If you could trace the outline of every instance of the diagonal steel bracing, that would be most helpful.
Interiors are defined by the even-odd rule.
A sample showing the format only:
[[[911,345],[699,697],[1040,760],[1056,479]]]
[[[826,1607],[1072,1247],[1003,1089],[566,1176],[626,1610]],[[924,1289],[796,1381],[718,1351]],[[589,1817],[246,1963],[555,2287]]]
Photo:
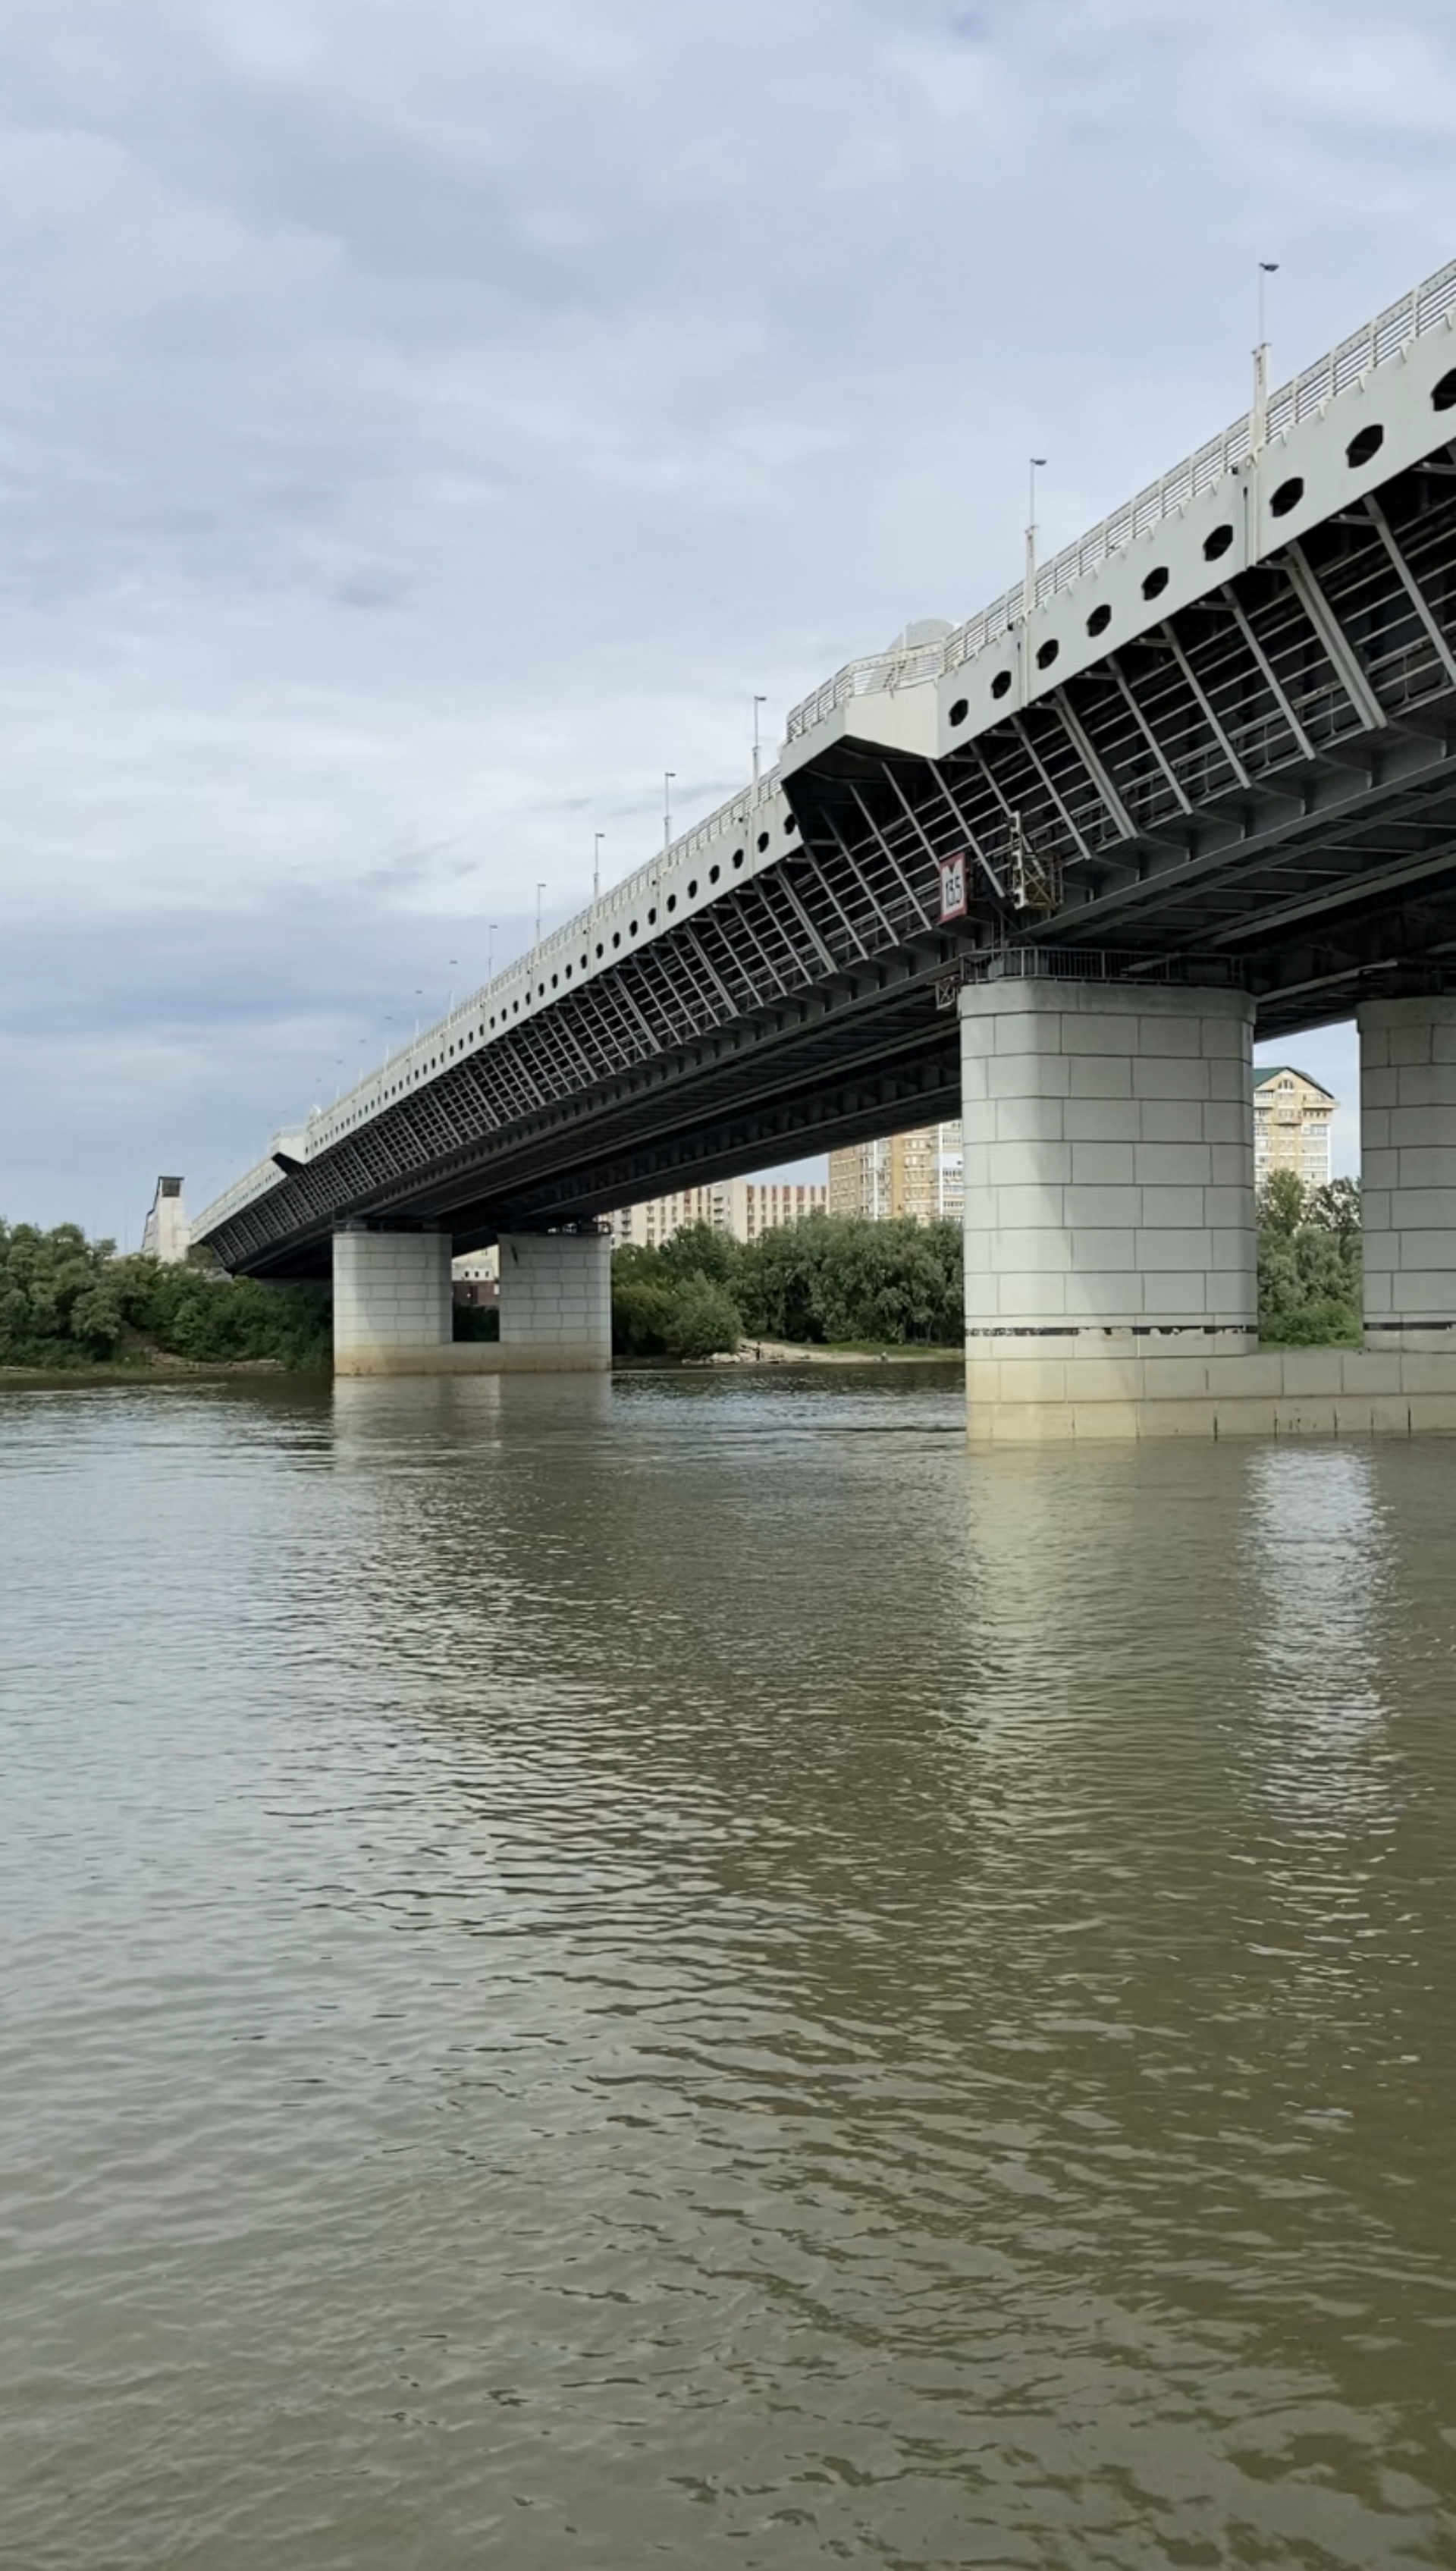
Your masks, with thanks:
[[[791,848],[477,1049],[465,1053],[230,1218],[215,1241],[227,1264],[288,1274],[319,1265],[333,1225],[347,1217],[447,1222],[465,1248],[512,1221],[573,1221],[679,1174],[720,1175],[907,1118],[907,1106],[953,1097],[952,1037],[934,1004],[935,982],[969,950],[1027,933],[996,892],[1018,833],[1065,895],[1035,926],[1037,944],[1102,945],[1154,959],[1217,949],[1241,956],[1269,1026],[1335,1011],[1391,970],[1441,972],[1456,954],[1456,479],[1420,467],[1004,719],[933,760],[846,737],[797,770],[788,787],[798,834]],[[939,922],[939,863],[960,850],[975,860],[970,915]]]

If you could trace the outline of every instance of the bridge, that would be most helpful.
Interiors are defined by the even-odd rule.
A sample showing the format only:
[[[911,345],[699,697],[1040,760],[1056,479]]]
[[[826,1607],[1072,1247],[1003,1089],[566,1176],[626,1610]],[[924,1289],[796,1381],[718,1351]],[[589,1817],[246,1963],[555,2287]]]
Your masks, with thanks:
[[[889,651],[851,662],[790,714],[778,763],[273,1149],[194,1227],[229,1270],[270,1279],[334,1274],[337,1366],[362,1371],[607,1362],[607,1251],[596,1218],[632,1200],[959,1113],[966,1139],[967,1354],[973,1424],[1004,1434],[1144,1433],[1157,1426],[1456,1425],[1456,261],[1273,393],[1158,481],[962,626],[912,626]],[[1306,1366],[1256,1353],[1250,1044],[1353,1013],[1361,1027],[1367,1352]],[[449,1257],[502,1243],[502,1348],[449,1348]]]

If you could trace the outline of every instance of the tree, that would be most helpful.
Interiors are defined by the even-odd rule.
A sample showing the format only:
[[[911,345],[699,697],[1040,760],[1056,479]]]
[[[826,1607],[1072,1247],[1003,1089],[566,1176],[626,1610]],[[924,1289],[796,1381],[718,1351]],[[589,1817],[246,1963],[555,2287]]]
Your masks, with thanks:
[[[1361,1203],[1359,1182],[1348,1178],[1340,1178],[1326,1183],[1310,1193],[1306,1209],[1306,1219],[1311,1225],[1334,1234],[1345,1244],[1358,1240],[1361,1228]]]
[[[1289,1170],[1276,1170],[1265,1179],[1259,1192],[1257,1210],[1260,1229],[1272,1237],[1292,1239],[1304,1219],[1305,1193],[1303,1184],[1297,1174]]]
[[[614,1342],[624,1354],[707,1353],[730,1346],[741,1333],[807,1345],[863,1341],[943,1345],[959,1341],[962,1330],[962,1242],[957,1225],[874,1224],[863,1220],[815,1215],[796,1225],[773,1228],[746,1246],[703,1226],[687,1228],[658,1252],[625,1247],[614,1260]]]
[[[735,1349],[743,1333],[739,1313],[724,1286],[705,1275],[689,1276],[671,1298],[665,1324],[665,1339],[668,1352],[683,1358],[702,1358]]]
[[[1261,1338],[1275,1343],[1308,1345],[1357,1344],[1361,1327],[1362,1272],[1358,1188],[1346,1179],[1307,1194],[1294,1172],[1274,1172],[1260,1190],[1258,1204],[1258,1319]]]
[[[166,1266],[141,1256],[118,1259],[112,1241],[91,1241],[73,1224],[50,1230],[0,1223],[0,1364],[62,1367],[124,1359],[144,1360],[161,1351],[204,1362],[264,1358],[289,1366],[326,1366],[329,1349],[330,1296],[327,1286],[272,1286],[231,1279],[188,1265]]]

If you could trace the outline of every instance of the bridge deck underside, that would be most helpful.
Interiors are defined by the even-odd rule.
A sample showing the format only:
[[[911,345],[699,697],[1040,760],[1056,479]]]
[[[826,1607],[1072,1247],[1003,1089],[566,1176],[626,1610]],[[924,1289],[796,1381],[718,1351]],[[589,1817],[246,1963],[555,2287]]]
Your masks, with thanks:
[[[1445,452],[1248,573],[936,764],[845,740],[788,781],[800,833],[795,851],[508,1033],[458,1060],[230,1220],[214,1238],[225,1263],[260,1274],[318,1274],[334,1224],[352,1218],[448,1225],[463,1250],[505,1231],[584,1220],[616,1204],[959,1111],[954,1019],[937,1002],[950,978],[1018,940],[1120,958],[1117,970],[1227,974],[1257,994],[1259,1033],[1276,1037],[1350,1010],[1360,996],[1456,980],[1456,467]],[[966,920],[939,922],[939,860],[969,853],[973,906]],[[1022,850],[1050,906],[1017,912],[1004,895]]]

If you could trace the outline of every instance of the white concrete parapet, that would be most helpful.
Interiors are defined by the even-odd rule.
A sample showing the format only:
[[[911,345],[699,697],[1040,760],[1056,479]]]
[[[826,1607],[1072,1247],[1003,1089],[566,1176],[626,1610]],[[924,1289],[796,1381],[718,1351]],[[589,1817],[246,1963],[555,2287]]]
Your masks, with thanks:
[[[1372,1351],[1444,1354],[1456,1366],[1456,997],[1432,995],[1363,1002],[1357,1012],[1360,1043],[1363,1261],[1365,1345]]]

